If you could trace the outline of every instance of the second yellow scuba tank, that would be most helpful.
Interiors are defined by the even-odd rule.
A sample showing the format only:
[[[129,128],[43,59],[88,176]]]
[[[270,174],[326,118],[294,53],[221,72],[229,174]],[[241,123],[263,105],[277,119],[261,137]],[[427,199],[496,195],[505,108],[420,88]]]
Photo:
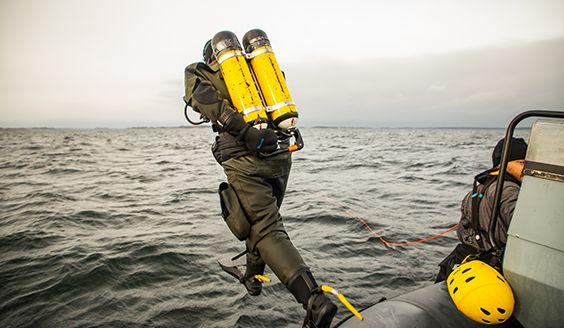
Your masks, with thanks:
[[[267,127],[268,117],[252,75],[243,52],[240,44],[235,34],[229,31],[221,31],[214,36],[211,43],[214,55],[218,63],[234,107],[239,112],[243,115],[245,122],[251,122],[256,127],[260,129]]]
[[[289,91],[284,77],[280,69],[275,56],[271,47],[270,42],[265,32],[259,29],[254,29],[247,32],[243,38],[243,45],[248,58],[267,107],[267,111],[270,119],[274,125],[283,130],[287,130],[295,127],[297,123],[298,115],[296,108]]]

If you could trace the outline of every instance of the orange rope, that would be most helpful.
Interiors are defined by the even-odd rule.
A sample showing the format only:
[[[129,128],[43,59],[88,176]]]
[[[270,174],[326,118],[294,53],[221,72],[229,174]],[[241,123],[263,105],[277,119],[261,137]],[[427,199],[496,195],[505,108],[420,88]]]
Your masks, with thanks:
[[[410,246],[427,242],[438,238],[452,231],[458,227],[458,223],[434,235],[429,236],[418,240],[402,242],[395,242],[387,240],[378,233],[373,230],[363,218],[358,218],[353,215],[349,211],[345,210],[351,217],[355,219],[359,222],[374,236],[379,239],[382,243],[388,247]]]

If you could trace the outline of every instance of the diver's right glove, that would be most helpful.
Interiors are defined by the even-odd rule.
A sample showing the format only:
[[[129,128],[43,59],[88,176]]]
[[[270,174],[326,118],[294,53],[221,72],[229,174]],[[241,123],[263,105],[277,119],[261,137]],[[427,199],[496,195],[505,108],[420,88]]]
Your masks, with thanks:
[[[251,150],[266,153],[270,153],[276,150],[278,146],[278,139],[276,133],[270,129],[265,129],[259,130],[246,123],[240,114],[228,109],[224,109],[218,120],[223,126],[223,130],[237,137],[237,139],[244,141],[247,147]]]
[[[253,127],[249,126],[246,132],[243,137],[248,148],[252,150],[256,150],[260,152],[270,153],[276,150],[278,145],[278,141],[276,133],[270,129],[263,129],[259,130]]]

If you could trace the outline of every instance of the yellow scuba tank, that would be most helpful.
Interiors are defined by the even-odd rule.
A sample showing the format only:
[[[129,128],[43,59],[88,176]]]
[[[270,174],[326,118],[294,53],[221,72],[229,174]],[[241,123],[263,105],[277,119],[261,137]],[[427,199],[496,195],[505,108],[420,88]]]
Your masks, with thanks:
[[[252,122],[256,128],[262,129],[267,127],[268,118],[265,107],[262,102],[258,89],[255,83],[240,44],[235,34],[229,31],[222,31],[213,36],[211,44],[214,55],[218,63],[232,102],[237,111],[243,115],[245,122]]]
[[[270,42],[265,32],[259,29],[253,29],[245,34],[243,38],[243,45],[248,58],[265,101],[269,117],[272,123],[280,129],[287,130],[296,126],[298,117],[297,110],[289,91],[284,77],[280,69],[275,56],[271,47]]]

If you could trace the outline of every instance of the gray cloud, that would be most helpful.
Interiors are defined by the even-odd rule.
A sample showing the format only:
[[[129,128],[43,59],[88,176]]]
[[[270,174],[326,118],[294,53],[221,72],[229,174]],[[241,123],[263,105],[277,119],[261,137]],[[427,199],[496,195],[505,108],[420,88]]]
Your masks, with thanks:
[[[160,126],[185,124],[182,112],[183,67],[200,57],[202,44],[219,30],[229,29],[241,36],[250,28],[259,27],[268,32],[279,60],[289,79],[289,84],[298,104],[303,125],[423,126],[468,125],[502,126],[515,113],[525,108],[538,107],[554,108],[562,105],[563,63],[562,39],[534,42],[564,36],[564,2],[559,0],[495,1],[480,0],[456,3],[447,0],[414,2],[350,0],[345,2],[309,1],[288,1],[274,10],[265,11],[263,1],[251,0],[243,6],[236,2],[222,1],[210,3],[170,0],[165,7],[160,2],[149,0],[86,0],[82,1],[60,0],[47,6],[41,0],[0,1],[0,126],[114,127],[138,125]],[[204,14],[214,7],[223,9],[215,11],[213,19]],[[287,24],[287,17],[292,17],[301,24]]]
[[[389,126],[504,126],[517,113],[527,109],[536,108],[564,110],[564,72],[561,68],[564,63],[564,38],[552,40],[492,47],[443,55],[370,60],[350,62],[322,62],[291,65],[286,70],[290,86],[298,103],[303,125],[327,124],[334,125]]]
[[[474,126],[497,127],[504,126],[517,113],[527,109],[538,108],[563,110],[564,98],[564,38],[491,47],[447,54],[349,61],[327,60],[323,61],[281,64],[287,76],[289,86],[297,103],[302,126],[326,125],[347,126]],[[168,65],[162,77],[154,74],[145,76],[139,71],[121,71],[121,75],[134,75],[125,80],[108,72],[95,72],[96,79],[66,74],[67,79],[56,79],[48,84],[42,79],[23,79],[12,81],[6,78],[0,79],[1,126],[58,126],[73,127],[176,126],[185,124],[182,109],[183,82],[182,78],[183,66]]]

